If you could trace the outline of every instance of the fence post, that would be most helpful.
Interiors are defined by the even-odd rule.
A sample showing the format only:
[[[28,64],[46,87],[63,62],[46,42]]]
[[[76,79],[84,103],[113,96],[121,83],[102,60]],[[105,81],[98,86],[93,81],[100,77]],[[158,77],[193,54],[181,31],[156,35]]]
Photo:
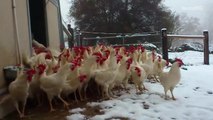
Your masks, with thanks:
[[[164,28],[162,29],[161,30],[161,35],[162,45],[162,49],[163,59],[168,60],[168,43],[167,34],[167,30],[168,29]]]
[[[203,31],[204,39],[204,64],[209,65],[209,38],[208,31]]]
[[[125,35],[122,33],[121,37],[122,35],[122,45],[124,46],[125,39],[124,41],[125,37]]]
[[[79,34],[79,38],[80,46],[83,46],[83,43],[81,31]]]

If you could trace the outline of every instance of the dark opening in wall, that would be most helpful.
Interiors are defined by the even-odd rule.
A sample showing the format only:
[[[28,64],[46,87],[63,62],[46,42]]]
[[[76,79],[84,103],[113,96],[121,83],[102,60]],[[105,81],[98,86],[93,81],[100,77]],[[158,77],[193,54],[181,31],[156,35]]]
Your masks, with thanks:
[[[31,23],[31,30],[33,38],[38,42],[42,44],[47,47],[48,45],[46,33],[47,32],[47,28],[45,16],[46,13],[45,8],[45,0],[29,0],[30,17]]]

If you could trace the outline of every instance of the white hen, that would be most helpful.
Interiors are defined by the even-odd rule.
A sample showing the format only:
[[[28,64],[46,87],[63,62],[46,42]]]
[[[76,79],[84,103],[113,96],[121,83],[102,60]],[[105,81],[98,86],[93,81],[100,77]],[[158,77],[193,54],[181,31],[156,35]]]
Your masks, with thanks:
[[[47,95],[49,102],[50,107],[50,111],[54,111],[52,104],[52,100],[55,96],[59,98],[64,104],[67,107],[67,109],[69,104],[61,97],[61,93],[64,86],[66,82],[66,80],[68,76],[70,69],[72,65],[73,64],[68,63],[60,67],[58,71],[56,71],[58,72],[47,76],[45,71],[43,71],[47,68],[41,66],[41,71],[43,72],[40,77],[40,85],[41,89],[45,91]]]
[[[30,69],[26,71],[21,70],[21,71],[18,75],[16,79],[9,85],[9,92],[15,106],[17,111],[18,111],[19,115],[21,118],[24,117],[25,107],[28,95],[30,94],[28,93],[29,87],[29,83],[32,79],[33,75],[35,74],[35,70],[31,69]],[[23,106],[23,108],[21,112],[19,109],[19,102],[21,102]]]
[[[173,100],[175,100],[175,98],[173,94],[173,91],[175,87],[179,82],[181,77],[180,68],[183,64],[182,60],[178,59],[175,60],[177,61],[173,63],[170,70],[168,71],[170,72],[164,72],[160,73],[160,77],[159,75],[160,82],[164,88],[165,95],[165,99],[167,99],[167,91],[170,90],[172,97]]]

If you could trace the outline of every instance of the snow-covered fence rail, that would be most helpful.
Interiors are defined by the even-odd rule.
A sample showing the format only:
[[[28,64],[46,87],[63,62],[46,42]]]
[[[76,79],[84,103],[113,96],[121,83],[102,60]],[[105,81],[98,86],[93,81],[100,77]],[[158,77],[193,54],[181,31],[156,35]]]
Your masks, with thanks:
[[[168,38],[177,38],[181,40],[190,39],[198,39],[203,40],[204,46],[204,64],[210,65],[209,64],[209,38],[208,31],[203,31],[203,35],[179,35],[167,34],[167,29],[165,28],[164,27],[161,31],[162,47],[163,58],[166,59],[168,59]]]
[[[119,46],[125,46],[127,47],[131,45],[135,46],[136,45],[143,44],[148,42],[153,44],[159,48],[160,46],[160,48],[162,47],[160,39],[160,32],[152,32],[134,33],[109,33],[93,32],[89,32],[81,31],[81,39],[78,40],[80,44],[78,45],[83,46],[92,46],[97,44],[98,43],[106,44],[110,45]]]

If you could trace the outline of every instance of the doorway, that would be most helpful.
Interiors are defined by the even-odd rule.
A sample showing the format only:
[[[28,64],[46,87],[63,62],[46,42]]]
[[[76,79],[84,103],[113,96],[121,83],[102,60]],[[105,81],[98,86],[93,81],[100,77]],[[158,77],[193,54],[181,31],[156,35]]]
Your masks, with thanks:
[[[47,34],[47,28],[45,16],[46,15],[45,4],[45,0],[29,0],[29,9],[30,17],[31,31],[32,37],[38,42],[42,44],[46,47],[48,47]]]

